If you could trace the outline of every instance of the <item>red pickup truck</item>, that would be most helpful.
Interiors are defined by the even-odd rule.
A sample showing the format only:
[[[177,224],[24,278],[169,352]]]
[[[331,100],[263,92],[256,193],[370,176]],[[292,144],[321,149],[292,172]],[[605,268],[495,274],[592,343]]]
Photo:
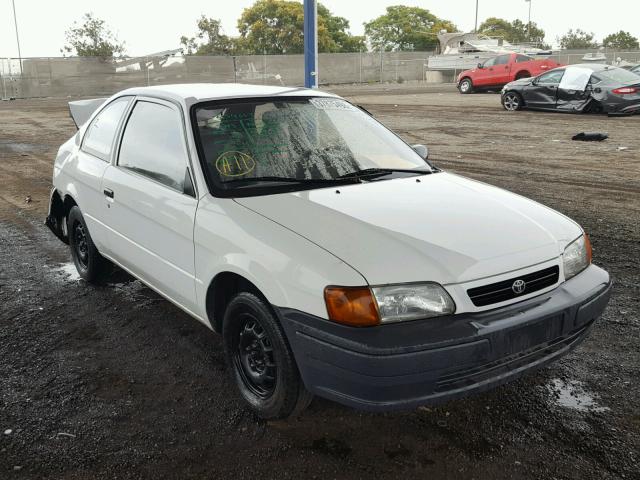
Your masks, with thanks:
[[[463,94],[468,94],[480,90],[488,90],[502,87],[508,83],[519,79],[533,77],[547,71],[563,65],[548,59],[538,59],[522,54],[512,53],[497,56],[479,64],[477,68],[462,72],[458,77],[457,82],[459,91]]]

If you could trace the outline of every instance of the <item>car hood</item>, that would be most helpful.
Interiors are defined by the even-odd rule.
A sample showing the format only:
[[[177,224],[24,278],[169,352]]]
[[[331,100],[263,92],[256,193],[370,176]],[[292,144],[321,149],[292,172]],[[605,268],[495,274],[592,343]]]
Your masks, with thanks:
[[[559,213],[525,198],[497,188],[448,173],[436,173],[431,175],[257,197],[237,198],[238,203],[298,234],[330,252],[357,270],[371,285],[423,281],[434,281],[444,284],[461,283],[512,271],[556,258],[562,253],[566,245],[582,233],[579,226]]]
[[[516,80],[507,84],[507,87],[522,86],[526,86],[531,84],[533,80],[533,78],[524,78],[522,79]]]

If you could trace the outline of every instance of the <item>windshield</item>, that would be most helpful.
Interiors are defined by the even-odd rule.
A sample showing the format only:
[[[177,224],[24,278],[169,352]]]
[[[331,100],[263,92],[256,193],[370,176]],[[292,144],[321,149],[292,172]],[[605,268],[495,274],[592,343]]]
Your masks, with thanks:
[[[301,189],[344,181],[353,173],[371,169],[389,169],[419,173],[432,171],[428,164],[408,145],[362,110],[341,99],[320,97],[314,98],[293,98],[289,97],[202,104],[196,105],[193,116],[200,155],[212,188],[219,194],[249,187],[271,189],[286,186],[288,190],[297,187]]]
[[[615,83],[628,84],[632,84],[639,83],[640,79],[637,74],[621,68],[612,67],[598,72],[597,75],[602,78],[611,81]]]

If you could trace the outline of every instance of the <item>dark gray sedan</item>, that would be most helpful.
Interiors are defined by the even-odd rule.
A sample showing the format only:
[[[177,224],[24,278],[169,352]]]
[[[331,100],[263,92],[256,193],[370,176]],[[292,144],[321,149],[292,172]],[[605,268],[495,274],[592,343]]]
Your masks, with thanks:
[[[640,75],[621,68],[598,64],[585,64],[558,68],[544,73],[536,77],[514,81],[506,85],[502,91],[502,105],[508,111],[516,111],[524,108],[567,112],[572,113],[606,113],[616,115],[628,115],[640,112]]]

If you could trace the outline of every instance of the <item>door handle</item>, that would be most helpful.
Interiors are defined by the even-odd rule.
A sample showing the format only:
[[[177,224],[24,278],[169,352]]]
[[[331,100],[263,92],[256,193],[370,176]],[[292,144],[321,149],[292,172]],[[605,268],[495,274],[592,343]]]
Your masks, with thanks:
[[[103,191],[104,195],[112,199],[114,198],[114,194],[113,190],[106,188]]]

